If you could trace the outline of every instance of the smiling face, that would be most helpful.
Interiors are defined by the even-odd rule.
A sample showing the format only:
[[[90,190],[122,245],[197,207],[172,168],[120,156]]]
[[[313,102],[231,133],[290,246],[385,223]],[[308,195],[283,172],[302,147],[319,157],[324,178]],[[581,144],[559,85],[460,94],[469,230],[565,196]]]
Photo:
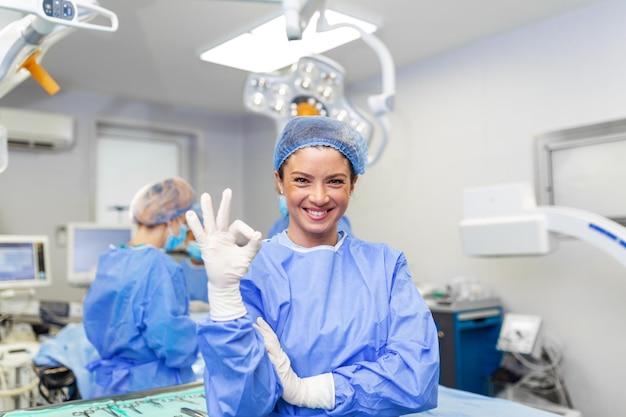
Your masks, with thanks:
[[[337,226],[340,219],[347,210],[349,199],[355,185],[357,177],[353,178],[350,163],[344,155],[336,149],[327,146],[304,147],[294,152],[285,162],[282,167],[282,180],[278,172],[275,172],[276,184],[278,189],[283,191],[286,198],[290,219],[287,233],[293,242],[304,247],[311,247],[321,245],[327,245],[334,246],[337,241]]]

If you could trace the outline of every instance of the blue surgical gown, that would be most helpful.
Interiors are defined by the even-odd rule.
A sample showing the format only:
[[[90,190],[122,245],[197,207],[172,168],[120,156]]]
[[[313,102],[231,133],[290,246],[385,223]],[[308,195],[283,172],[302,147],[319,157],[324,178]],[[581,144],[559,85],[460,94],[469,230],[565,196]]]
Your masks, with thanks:
[[[263,243],[246,276],[241,280],[241,293],[248,312],[244,317],[232,321],[216,322],[208,318],[198,325],[201,352],[205,361],[205,387],[209,416],[288,416],[292,415],[369,416],[396,416],[436,408],[439,373],[439,353],[436,327],[429,309],[412,281],[405,256],[382,243],[369,243],[343,234],[337,245],[306,248],[294,246],[284,232]],[[332,371],[335,387],[335,409],[329,410],[299,408],[281,400],[282,387],[266,353],[262,337],[251,325],[259,316],[263,317],[275,331],[295,373],[302,378]]]
[[[192,365],[197,357],[198,347],[196,333],[196,323],[189,317],[189,299],[181,266],[168,255],[153,246],[145,245],[140,247],[111,249],[99,257],[96,279],[91,285],[84,301],[83,316],[86,335],[101,357],[86,366],[94,373],[97,386],[94,390],[95,397],[118,394],[187,383],[195,380]]]
[[[183,273],[185,278],[189,296],[191,301],[202,301],[208,304],[208,286],[207,288],[208,281],[204,265],[199,265],[193,264],[189,258],[185,258],[179,262],[183,270]]]

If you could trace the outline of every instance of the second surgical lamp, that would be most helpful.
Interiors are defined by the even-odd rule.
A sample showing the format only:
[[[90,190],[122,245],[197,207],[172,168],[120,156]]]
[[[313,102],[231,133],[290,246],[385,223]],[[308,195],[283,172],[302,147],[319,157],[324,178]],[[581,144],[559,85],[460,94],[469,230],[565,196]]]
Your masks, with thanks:
[[[49,47],[61,38],[69,33],[70,28],[112,32],[116,31],[118,27],[118,19],[116,14],[98,5],[97,0],[0,0],[0,9],[4,9],[24,13],[23,17],[7,25],[0,30],[0,97],[5,95],[30,75],[50,94],[55,94],[60,88],[54,80],[47,73],[40,64],[40,60]],[[105,22],[91,23],[97,17],[103,17]]]
[[[69,33],[71,28],[113,32],[118,29],[118,19],[116,14],[98,5],[97,0],[0,0],[0,12],[7,10],[23,14],[23,16],[0,29],[0,97],[4,96],[31,75],[51,96],[61,88],[39,63],[50,46]],[[0,124],[0,173],[6,170],[8,163],[8,149],[7,128]],[[96,17],[103,17],[106,22],[90,23]]]

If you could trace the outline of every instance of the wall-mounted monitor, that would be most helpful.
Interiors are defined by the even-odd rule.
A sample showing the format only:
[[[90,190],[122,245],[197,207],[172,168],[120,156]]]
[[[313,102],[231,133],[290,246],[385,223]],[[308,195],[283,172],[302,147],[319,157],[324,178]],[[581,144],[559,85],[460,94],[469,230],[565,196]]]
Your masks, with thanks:
[[[49,257],[49,242],[47,236],[19,235],[0,235],[0,289],[10,289],[33,288],[52,285],[52,278]]]
[[[133,231],[133,226],[129,225],[114,225],[94,223],[69,223],[67,226],[67,280],[70,285],[82,287],[88,286],[94,281],[99,257],[103,253],[107,251],[111,246],[119,247],[121,245],[127,244],[131,239]]]

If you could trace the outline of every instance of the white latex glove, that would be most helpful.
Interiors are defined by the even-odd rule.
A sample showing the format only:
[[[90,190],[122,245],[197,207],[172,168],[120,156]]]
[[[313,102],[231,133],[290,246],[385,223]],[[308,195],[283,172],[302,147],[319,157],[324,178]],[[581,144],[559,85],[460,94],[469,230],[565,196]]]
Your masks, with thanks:
[[[273,330],[263,319],[259,317],[254,327],[259,330],[264,339],[267,352],[271,361],[275,368],[283,386],[283,391],[282,398],[287,402],[293,405],[310,408],[325,409],[329,410],[334,408],[335,404],[335,392],[334,381],[331,373],[327,373],[305,378],[300,378],[293,370],[290,365],[290,360],[283,350],[277,337]]]
[[[204,221],[204,229],[196,213],[190,210],[186,214],[187,222],[200,248],[208,278],[208,293],[211,318],[216,321],[224,321],[233,320],[244,316],[247,312],[243,303],[239,286],[241,278],[247,273],[250,264],[260,248],[262,235],[240,220],[236,220],[229,226],[229,222],[232,192],[229,188],[222,192],[222,199],[218,210],[217,217],[214,216],[211,197],[205,192],[201,197],[201,205]],[[240,234],[247,239],[247,243],[241,247],[237,242],[237,238]]]

